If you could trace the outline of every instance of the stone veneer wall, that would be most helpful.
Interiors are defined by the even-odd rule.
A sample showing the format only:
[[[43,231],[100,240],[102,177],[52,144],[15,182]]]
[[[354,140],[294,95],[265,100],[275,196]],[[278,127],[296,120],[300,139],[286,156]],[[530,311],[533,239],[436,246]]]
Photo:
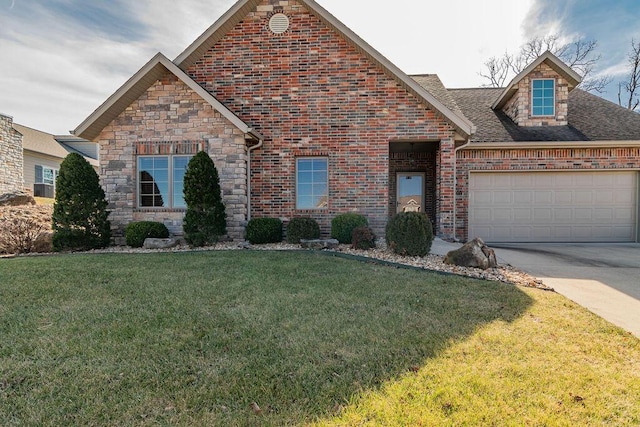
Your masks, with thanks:
[[[604,148],[600,147],[592,148],[543,148],[521,149],[510,148],[502,150],[496,149],[479,150],[467,149],[458,152],[458,166],[457,170],[458,186],[457,217],[457,239],[467,240],[468,222],[469,178],[470,171],[536,171],[585,170],[589,171],[606,170],[640,170],[640,148],[634,147],[627,148],[619,147]]]
[[[23,153],[22,135],[18,131],[13,128],[13,117],[0,114],[0,194],[18,191],[22,191],[24,186]]]
[[[389,145],[391,141],[441,141],[438,161],[441,166],[438,193],[438,221],[440,235],[453,235],[453,220],[454,130],[441,116],[430,110],[367,57],[295,0],[264,0],[186,72],[239,116],[265,136],[264,146],[252,153],[252,215],[278,217],[284,220],[299,216],[311,216],[320,222],[323,233],[328,233],[331,219],[340,213],[357,211],[367,216],[374,231],[381,236],[389,216],[390,189],[389,182]],[[321,210],[296,210],[295,177],[296,157],[321,156],[329,158],[329,208]],[[282,35],[270,34],[268,27],[269,17],[276,12],[286,13],[290,21],[290,28]]]
[[[568,124],[568,95],[569,93],[567,81],[549,66],[543,62],[519,82],[517,91],[511,99],[504,105],[503,110],[514,122],[520,126],[563,126]],[[531,84],[531,79],[551,79],[555,79],[555,117],[535,117],[531,115],[531,97],[532,93]]]
[[[247,208],[247,175],[246,166],[247,154],[244,134],[173,74],[168,74],[153,85],[102,131],[97,139],[100,147],[100,177],[108,201],[115,244],[124,244],[124,229],[129,222],[146,220],[163,222],[173,235],[183,235],[182,225],[185,209],[155,208],[141,208],[137,206],[137,171],[136,148],[139,143],[200,142],[206,147],[218,170],[227,216],[227,230],[230,238],[240,240],[244,238]]]

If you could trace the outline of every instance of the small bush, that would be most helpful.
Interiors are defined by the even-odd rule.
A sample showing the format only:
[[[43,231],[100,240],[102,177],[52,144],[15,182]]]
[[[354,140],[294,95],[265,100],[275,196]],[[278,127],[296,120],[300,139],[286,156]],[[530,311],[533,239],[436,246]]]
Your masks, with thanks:
[[[278,243],[282,241],[283,237],[283,224],[281,220],[277,218],[254,218],[249,221],[246,230],[246,239],[252,244]]]
[[[427,215],[423,213],[413,212],[407,212],[398,214],[389,221],[386,228],[386,241],[389,248],[396,253],[405,256],[424,256],[429,253],[434,236],[431,224]]]
[[[376,242],[375,244],[376,237],[372,229],[368,227],[358,227],[353,230],[352,237],[352,249],[367,250],[372,249],[376,247]]]
[[[142,247],[146,238],[169,238],[169,232],[167,228],[163,223],[150,221],[141,221],[139,222],[131,222],[126,228],[125,233],[126,245],[137,248]]]
[[[332,221],[331,230],[331,237],[338,240],[341,243],[346,244],[350,244],[352,240],[352,234],[354,229],[359,227],[368,226],[368,222],[365,216],[355,213],[347,213],[336,216]]]
[[[47,239],[51,237],[44,226],[33,219],[22,217],[10,218],[6,218],[0,218],[0,253],[11,254],[17,254],[41,252],[51,252],[52,246],[50,240],[47,244]]]
[[[297,218],[293,218],[289,223],[287,227],[287,243],[298,244],[302,239],[307,240],[318,239],[320,236],[320,228],[318,223],[315,219],[307,217],[301,217]]]

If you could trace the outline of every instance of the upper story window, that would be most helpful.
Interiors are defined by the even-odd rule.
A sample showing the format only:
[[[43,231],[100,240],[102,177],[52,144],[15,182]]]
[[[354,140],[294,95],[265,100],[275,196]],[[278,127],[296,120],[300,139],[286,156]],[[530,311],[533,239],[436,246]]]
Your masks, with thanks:
[[[532,116],[555,116],[555,79],[534,79],[532,82]]]
[[[297,158],[296,163],[296,208],[301,210],[324,209],[328,208],[328,160],[325,156],[315,158]]]

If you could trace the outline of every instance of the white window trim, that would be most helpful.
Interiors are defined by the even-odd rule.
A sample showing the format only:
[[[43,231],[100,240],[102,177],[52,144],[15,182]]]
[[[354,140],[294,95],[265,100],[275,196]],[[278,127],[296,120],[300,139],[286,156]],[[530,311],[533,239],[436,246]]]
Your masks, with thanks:
[[[556,104],[557,100],[556,93],[556,78],[536,78],[531,80],[530,91],[530,99],[531,117],[539,118],[544,117],[556,117]],[[534,86],[533,82],[538,81],[547,81],[549,80],[553,81],[553,114],[549,115],[541,114],[543,115],[538,115],[534,114],[534,107],[533,103],[534,95],[533,97]]]
[[[307,156],[303,157],[295,157],[295,206],[296,210],[301,211],[321,211],[328,210],[329,196],[330,192],[329,177],[329,158],[326,156]],[[325,160],[327,167],[327,183],[326,181],[327,189],[327,207],[316,207],[308,208],[298,206],[299,186],[298,175],[299,171],[298,167],[299,163],[299,160]]]
[[[191,158],[195,155],[189,154],[186,155],[182,154],[175,154],[149,155],[143,154],[137,156],[136,163],[136,181],[137,203],[137,209],[152,210],[164,210],[168,209],[175,210],[186,210],[186,206],[174,207],[174,186],[175,185],[174,178],[174,158]],[[168,159],[168,179],[169,187],[167,197],[169,203],[165,203],[165,206],[142,206],[142,197],[140,177],[140,162],[142,158],[159,158],[164,157]]]
[[[53,185],[55,190],[55,188],[56,180],[59,173],[59,169],[48,166],[36,164],[35,167],[36,168],[40,167],[42,170],[42,181],[40,182],[37,181],[37,175],[34,168],[34,183],[36,184],[40,184]],[[44,182],[44,180],[45,170],[49,170],[52,171],[53,178],[53,182],[51,183]]]

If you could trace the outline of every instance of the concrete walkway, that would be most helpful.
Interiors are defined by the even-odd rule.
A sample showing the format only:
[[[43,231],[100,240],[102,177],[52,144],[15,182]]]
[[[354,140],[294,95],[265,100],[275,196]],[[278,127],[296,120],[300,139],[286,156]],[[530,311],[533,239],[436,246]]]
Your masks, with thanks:
[[[561,294],[614,324],[632,333],[640,339],[640,244],[504,244],[502,245],[489,245],[495,250],[499,264],[509,264],[538,278]],[[461,245],[435,239],[431,253],[443,255]]]

